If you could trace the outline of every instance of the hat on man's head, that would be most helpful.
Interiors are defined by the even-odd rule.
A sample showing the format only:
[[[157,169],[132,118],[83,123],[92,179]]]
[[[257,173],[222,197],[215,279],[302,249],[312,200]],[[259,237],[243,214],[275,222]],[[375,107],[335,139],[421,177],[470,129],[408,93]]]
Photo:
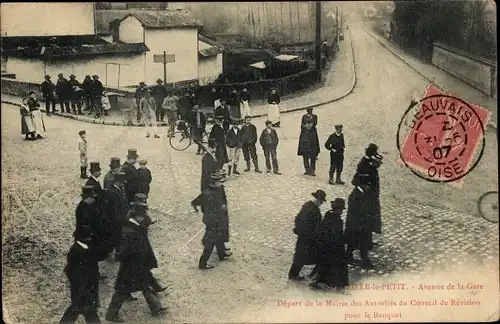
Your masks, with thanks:
[[[147,207],[147,195],[143,193],[136,193],[134,196],[133,200],[131,203],[131,205],[141,207]]]
[[[90,185],[86,185],[82,187],[82,191],[81,196],[84,197],[93,197],[97,196],[97,195],[94,189],[94,186]]]
[[[336,130],[337,129],[342,129],[343,127],[343,125],[342,124],[338,124],[334,126]]]
[[[51,79],[51,76],[49,75],[45,75],[45,77],[43,78],[47,79]]]
[[[163,80],[161,79],[159,79],[155,82],[158,83],[163,83]]]
[[[99,171],[101,171],[100,163],[98,162],[90,162],[90,172]]]
[[[98,78],[100,77],[96,74],[95,74],[91,77],[94,78]]]
[[[225,117],[222,115],[217,115],[213,117],[215,118],[213,119],[219,120],[223,120]]]
[[[147,160],[146,160],[142,159],[144,160],[139,160],[138,163],[140,165],[146,165],[147,164]]]
[[[336,198],[335,200],[331,201],[331,209],[335,211],[337,210],[340,211],[345,209],[345,200],[341,198]]]
[[[265,125],[267,125],[271,124],[272,126],[272,122],[269,120],[268,119],[265,123]]]
[[[240,119],[231,117],[230,119],[230,123],[233,125],[238,125],[240,123]]]
[[[71,78],[75,78],[77,77],[73,74],[72,74],[68,77]]]
[[[322,190],[317,190],[316,192],[312,193],[311,193],[313,197],[319,200],[319,201],[326,202],[326,193]]]
[[[63,75],[63,73],[59,73],[58,76],[62,77]]]
[[[35,94],[37,93],[33,90],[31,90],[28,92],[28,96],[32,96],[30,95]]]
[[[109,164],[110,168],[112,168],[121,167],[120,159],[117,157],[112,157],[110,161],[110,166]]]
[[[84,130],[80,131],[78,133],[80,136],[86,134],[86,131]]]
[[[134,158],[136,159],[140,156],[137,153],[137,149],[129,149],[128,151],[127,158]]]
[[[145,82],[140,82],[139,85],[143,86],[144,84],[145,86]]]

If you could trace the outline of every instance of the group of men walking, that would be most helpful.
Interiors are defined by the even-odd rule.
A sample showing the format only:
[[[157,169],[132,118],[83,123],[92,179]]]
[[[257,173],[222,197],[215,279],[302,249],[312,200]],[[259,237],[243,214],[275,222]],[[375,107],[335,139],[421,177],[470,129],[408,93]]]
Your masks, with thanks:
[[[102,187],[99,180],[101,173],[99,162],[90,162],[90,175],[82,189],[82,199],[76,209],[76,225],[74,233],[74,243],[69,251],[65,271],[69,281],[71,294],[71,303],[59,323],[74,323],[80,314],[86,318],[87,323],[101,323],[96,310],[100,307],[99,294],[99,279],[107,279],[100,274],[98,263],[107,259],[113,262],[112,253],[115,249],[114,259],[120,263],[115,285],[115,290],[106,314],[106,321],[125,322],[119,315],[119,311],[126,300],[138,300],[131,294],[140,291],[144,296],[152,314],[156,316],[166,310],[156,294],[165,290],[154,277],[151,270],[159,267],[148,237],[149,226],[155,223],[149,214],[147,200],[152,179],[151,173],[146,167],[147,161],[138,159],[137,149],[130,149],[126,160],[122,165],[119,158],[113,157],[110,162],[110,171],[105,175]],[[85,132],[81,131],[80,136],[86,147]],[[134,167],[138,161],[141,168]],[[80,158],[86,160],[81,151]]]
[[[312,287],[334,288],[342,291],[348,284],[348,274],[347,265],[356,263],[352,252],[359,249],[362,268],[369,269],[374,267],[368,255],[374,244],[372,238],[373,233],[381,234],[380,196],[378,168],[382,165],[382,157],[378,153],[378,146],[372,143],[367,148],[357,167],[352,183],[354,187],[348,199],[348,209],[344,228],[341,215],[345,207],[345,199],[338,198],[332,201],[331,210],[326,213],[323,219],[319,208],[326,200],[326,194],[322,189],[312,193],[313,199],[303,205],[295,220],[294,232],[297,236],[296,248],[291,268],[288,276],[290,280],[301,281],[305,279],[300,273],[304,265],[316,265],[310,275]]]
[[[59,101],[61,113],[71,113],[83,115],[82,108],[89,111],[88,115],[95,114],[95,118],[99,118],[103,112],[107,116],[109,108],[109,103],[102,83],[99,79],[99,75],[93,75],[92,78],[87,74],[84,80],[80,83],[74,74],[70,75],[69,80],[65,78],[63,74],[59,73],[56,85],[52,82],[50,74],[45,76],[45,80],[41,85],[42,96],[45,102],[46,113],[49,117],[53,113],[57,112],[56,107],[56,96]]]

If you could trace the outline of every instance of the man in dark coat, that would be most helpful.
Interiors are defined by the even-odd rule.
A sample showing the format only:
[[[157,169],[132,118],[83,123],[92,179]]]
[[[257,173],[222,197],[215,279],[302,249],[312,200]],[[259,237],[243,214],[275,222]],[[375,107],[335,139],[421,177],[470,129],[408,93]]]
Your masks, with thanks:
[[[64,108],[66,108],[66,112],[69,113],[71,112],[70,107],[70,103],[69,101],[71,97],[72,91],[72,87],[68,80],[64,78],[62,73],[61,73],[59,74],[58,75],[58,80],[56,86],[56,93],[59,99],[61,110],[61,112],[64,112]]]
[[[229,244],[229,236],[230,238],[229,229],[229,221],[228,202],[226,192],[223,184],[219,185],[212,189],[218,193],[220,198],[222,202],[222,211],[223,211],[222,215],[219,229],[223,239],[225,248],[225,251],[230,251]],[[227,177],[226,171],[222,169],[215,172],[225,180]]]
[[[127,198],[129,203],[133,201],[134,194],[138,192],[138,174],[135,165],[139,156],[136,149],[129,149],[128,152],[127,159],[122,166],[121,171],[125,173],[126,177],[126,183],[125,190]]]
[[[147,160],[140,160],[138,161],[139,167],[139,169],[137,169],[138,183],[138,192],[140,193],[144,193],[148,198],[150,190],[150,185],[152,181],[152,176],[151,172],[147,167]]]
[[[216,149],[216,142],[213,140],[209,140],[208,147],[207,151],[205,153],[202,158],[201,177],[201,193],[190,203],[196,212],[198,212],[198,206],[202,206],[203,198],[203,193],[208,187],[210,183],[210,175],[217,170]]]
[[[228,167],[228,176],[232,176],[231,175],[232,170],[234,174],[239,175],[239,171],[237,170],[237,166],[239,161],[239,157],[241,153],[242,141],[242,135],[241,131],[238,126],[240,120],[232,118],[231,123],[232,125],[230,130],[226,134],[226,143],[227,147],[229,164]]]
[[[108,190],[112,190],[116,181],[116,174],[120,172],[121,170],[121,166],[120,159],[116,157],[112,157],[110,163],[109,168],[110,166],[110,171],[106,174],[103,180],[103,185],[104,189]]]
[[[228,163],[229,161],[226,145],[225,132],[222,126],[222,121],[225,117],[216,114],[215,118],[215,122],[209,135],[209,140],[215,141],[216,145],[216,151],[215,155],[217,162],[217,169],[222,169],[224,164]]]
[[[45,80],[41,85],[41,89],[43,97],[45,101],[46,114],[50,117],[50,105],[52,105],[52,113],[56,113],[56,102],[55,95],[54,95],[56,87],[52,81],[51,80],[51,76],[47,75],[45,76]]]
[[[156,107],[157,107],[156,114],[156,120],[157,122],[162,121],[163,123],[165,115],[165,111],[159,107],[162,107],[163,101],[166,97],[167,96],[167,92],[166,88],[163,84],[163,81],[160,79],[157,80],[157,85],[153,87],[152,91],[152,95],[155,101]]]
[[[241,120],[242,118],[240,108],[241,103],[240,100],[239,96],[236,90],[234,88],[229,95],[229,96],[226,103],[229,107],[230,117],[232,119]]]
[[[224,199],[219,189],[222,185],[225,179],[223,175],[219,173],[213,173],[209,176],[211,181],[209,187],[205,190],[203,200],[203,222],[206,227],[202,241],[204,248],[203,252],[200,258],[198,267],[203,270],[215,268],[207,263],[213,251],[214,247],[217,249],[218,256],[221,261],[233,254],[226,250],[224,244],[224,237],[223,232],[224,228],[224,224],[223,216],[227,209],[228,208],[224,208]]]
[[[272,123],[269,119],[266,123],[266,128],[262,132],[260,136],[259,141],[264,153],[266,164],[267,173],[271,173],[271,161],[272,163],[272,168],[275,175],[280,175],[277,154],[277,147],[279,143],[279,139],[276,130],[272,127]]]
[[[71,102],[71,107],[74,114],[76,114],[78,108],[78,114],[81,115],[83,114],[81,110],[82,108],[82,91],[81,86],[78,80],[76,80],[76,76],[73,74],[70,75],[70,80],[68,81],[71,87],[71,94],[70,98]]]
[[[342,169],[343,171],[344,152],[345,146],[344,137],[342,131],[343,125],[335,125],[335,132],[329,136],[325,144],[325,148],[330,151],[330,159],[329,180],[329,184],[338,184],[342,185],[346,183],[341,180]],[[334,182],[333,178],[336,171],[336,182]]]
[[[101,322],[98,314],[99,298],[99,274],[98,263],[93,250],[94,249],[93,234],[90,228],[83,226],[80,230],[80,234],[71,247],[67,255],[67,263],[64,270],[69,282],[71,297],[71,305],[67,308],[60,321],[59,324],[72,324],[76,322],[80,314],[85,318],[86,322],[96,324]]]
[[[191,131],[191,135],[193,140],[197,145],[197,150],[196,154],[201,155],[203,150],[202,141],[203,135],[207,131],[205,130],[206,124],[206,117],[204,113],[199,108],[199,106],[194,106],[193,110],[188,119],[188,123],[190,124]]]
[[[87,74],[85,77],[83,82],[82,83],[83,92],[83,96],[85,104],[85,109],[83,110],[90,110],[91,108],[91,100],[92,84],[93,82],[90,76],[90,75]]]
[[[318,241],[318,260],[313,273],[317,273],[317,278],[310,284],[314,288],[319,288],[319,285],[323,284],[338,290],[343,290],[348,284],[348,271],[346,259],[345,242],[343,235],[343,222],[341,218],[341,214],[345,208],[345,200],[338,198],[331,202],[331,209],[326,214],[320,226]]]
[[[322,190],[318,190],[314,193],[311,193],[314,199],[305,203],[295,219],[295,224],[294,233],[298,236],[292,265],[288,276],[290,280],[299,281],[305,279],[299,275],[304,265],[316,264],[318,248],[317,242],[319,233],[319,228],[321,221],[321,216],[320,205],[326,201],[326,193]]]
[[[315,172],[316,164],[317,157],[320,152],[320,148],[318,136],[316,128],[314,124],[314,118],[310,115],[306,115],[302,122],[301,129],[301,133],[299,139],[298,150],[297,154],[303,157],[303,161],[305,170],[304,176],[305,175],[315,176]]]
[[[243,171],[247,172],[250,171],[250,158],[252,159],[256,173],[261,173],[258,162],[258,157],[256,153],[256,143],[258,138],[257,133],[256,126],[251,123],[251,117],[247,115],[245,118],[245,124],[241,127],[242,141],[242,149],[244,158],[246,162],[246,169]]]
[[[153,316],[156,316],[165,311],[167,308],[162,306],[161,302],[155,294],[150,288],[153,276],[151,270],[158,267],[157,261],[147,235],[147,228],[141,225],[144,219],[144,215],[140,213],[135,213],[132,218],[123,224],[121,240],[116,257],[120,262],[120,266],[115,284],[115,290],[109,306],[106,313],[106,320],[114,322],[125,322],[119,315],[120,308],[131,293],[141,291],[144,296]]]
[[[306,111],[306,115],[305,113],[302,117],[301,123],[302,125],[305,124],[306,120],[312,119],[312,123],[315,128],[317,127],[318,118],[316,114],[313,113],[313,108],[307,108]]]
[[[92,108],[96,115],[95,117],[98,118],[101,116],[102,102],[102,94],[104,90],[104,87],[100,80],[98,75],[93,75],[92,77],[93,79],[91,89],[91,98]]]

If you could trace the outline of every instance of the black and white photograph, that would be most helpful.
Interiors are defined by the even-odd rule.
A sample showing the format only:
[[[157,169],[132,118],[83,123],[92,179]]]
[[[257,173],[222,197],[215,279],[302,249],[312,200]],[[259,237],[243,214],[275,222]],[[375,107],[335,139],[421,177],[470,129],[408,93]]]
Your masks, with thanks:
[[[494,322],[500,319],[497,96],[497,8],[494,0],[409,0],[401,1],[143,2],[2,2],[0,13],[1,52],[2,298],[3,322],[10,324],[131,323],[315,323]]]

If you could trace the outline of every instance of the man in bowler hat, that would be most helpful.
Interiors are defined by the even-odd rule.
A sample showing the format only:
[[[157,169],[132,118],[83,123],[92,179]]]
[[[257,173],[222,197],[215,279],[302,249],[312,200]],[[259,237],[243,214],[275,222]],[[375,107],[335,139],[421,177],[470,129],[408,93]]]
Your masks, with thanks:
[[[99,177],[101,176],[101,172],[100,163],[98,162],[90,162],[90,171],[91,175],[88,179],[86,183],[86,185],[88,185],[93,186],[97,193],[98,194],[102,191],[102,187],[99,181]]]
[[[94,251],[93,232],[88,226],[80,228],[79,237],[76,238],[67,255],[67,262],[64,270],[69,282],[71,297],[71,305],[67,308],[60,321],[59,324],[72,324],[76,322],[79,315],[83,316],[87,323],[101,323],[98,313],[99,301],[99,274],[98,263]]]
[[[295,281],[300,281],[305,279],[299,275],[303,266],[306,265],[316,264],[317,260],[318,245],[317,241],[318,239],[319,229],[322,217],[321,212],[319,207],[326,201],[326,193],[322,190],[317,190],[316,192],[312,193],[313,199],[304,204],[295,219],[295,226],[293,231],[297,236],[297,240],[295,252],[290,270],[288,276],[289,279]]]
[[[148,238],[146,226],[141,225],[144,221],[145,217],[143,213],[135,213],[123,224],[122,233],[122,237],[116,257],[120,262],[120,266],[115,284],[115,290],[106,313],[106,320],[113,322],[125,322],[119,315],[119,312],[123,303],[128,297],[132,293],[140,291],[144,296],[151,312],[154,317],[168,310],[162,304],[155,293],[150,289],[153,279],[151,269],[159,267],[155,255]]]
[[[134,196],[138,191],[138,173],[135,165],[139,156],[136,149],[129,149],[128,152],[127,159],[122,166],[121,170],[125,173],[126,177],[126,184],[125,189],[128,201],[132,202]]]
[[[346,183],[341,180],[341,175],[343,170],[344,154],[345,144],[344,137],[342,131],[343,125],[339,124],[335,126],[335,132],[329,136],[325,144],[325,148],[330,151],[330,161],[329,180],[329,184],[338,184],[342,185]],[[334,175],[336,171],[336,180],[334,183]]]
[[[203,270],[215,268],[214,266],[207,263],[213,251],[214,247],[217,249],[218,256],[221,261],[232,255],[232,252],[226,251],[224,243],[224,234],[225,226],[223,218],[225,213],[227,212],[227,207],[225,208],[224,198],[221,193],[220,187],[222,187],[225,178],[222,174],[215,172],[210,175],[210,183],[207,189],[204,193],[203,218],[203,222],[206,227],[202,242],[204,246],[204,250],[199,260],[198,268]]]
[[[109,168],[110,166],[110,171],[106,174],[103,180],[103,183],[104,189],[108,190],[112,190],[116,181],[116,174],[120,172],[121,170],[121,166],[120,159],[116,157],[112,157],[110,163]]]

